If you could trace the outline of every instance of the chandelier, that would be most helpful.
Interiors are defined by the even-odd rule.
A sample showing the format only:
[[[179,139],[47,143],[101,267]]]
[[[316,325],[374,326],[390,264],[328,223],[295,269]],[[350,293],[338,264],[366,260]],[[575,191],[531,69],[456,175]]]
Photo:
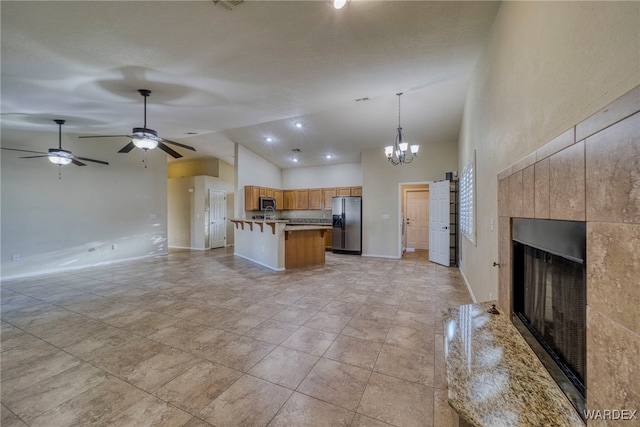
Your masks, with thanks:
[[[400,122],[400,96],[404,93],[397,93],[398,99],[398,125],[396,138],[394,146],[389,145],[385,147],[385,154],[389,162],[394,165],[410,164],[416,156],[417,157],[419,149],[419,145],[412,145],[409,147],[408,143],[405,141],[402,132],[402,128]],[[410,152],[406,151],[410,148]]]

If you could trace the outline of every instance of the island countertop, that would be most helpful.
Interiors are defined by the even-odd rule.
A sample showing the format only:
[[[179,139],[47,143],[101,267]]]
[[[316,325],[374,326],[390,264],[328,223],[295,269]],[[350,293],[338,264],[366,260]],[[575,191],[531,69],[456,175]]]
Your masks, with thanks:
[[[315,224],[306,224],[302,225],[302,224],[291,225],[287,224],[285,227],[285,231],[292,231],[315,230],[329,230],[333,227],[329,224],[325,225]]]
[[[449,403],[465,421],[474,426],[577,426],[584,427],[583,422],[569,401],[511,322],[507,313],[491,314],[487,311],[496,300],[484,303],[466,305],[449,309],[444,319],[445,337],[445,357]]]

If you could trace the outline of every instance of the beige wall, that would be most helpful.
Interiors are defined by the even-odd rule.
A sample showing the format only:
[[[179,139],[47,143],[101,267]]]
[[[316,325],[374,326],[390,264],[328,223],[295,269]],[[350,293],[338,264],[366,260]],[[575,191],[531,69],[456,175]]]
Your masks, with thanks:
[[[619,97],[640,83],[640,2],[503,2],[488,40],[479,58],[469,86],[459,143],[459,170],[475,148],[476,152],[476,213],[477,247],[462,237],[461,267],[477,301],[497,298],[498,269],[491,266],[498,258],[497,174]],[[491,231],[491,219],[495,225]]]
[[[349,163],[351,164],[331,165],[316,167],[286,169],[282,171],[282,189],[311,188],[334,187],[341,187],[362,186],[362,163]]]
[[[147,169],[142,163],[143,153],[137,149],[127,154],[116,153],[126,142],[119,139],[95,141],[81,140],[65,132],[63,126],[62,147],[80,156],[108,161],[110,166],[89,163],[84,168],[72,165],[61,167],[62,179],[58,179],[58,167],[43,159],[20,160],[21,153],[2,151],[1,168],[1,273],[3,278],[63,270],[167,253],[167,203],[166,154],[158,149],[147,153]],[[52,132],[28,132],[2,129],[2,147],[40,151],[57,146],[58,136],[55,124],[51,122]],[[20,261],[12,261],[12,254],[20,254]]]
[[[419,156],[411,164],[403,166],[392,166],[387,160],[382,149],[364,151],[362,155],[363,183],[363,255],[396,258],[400,256],[399,249],[400,240],[399,231],[400,220],[399,213],[401,198],[399,183],[411,183],[444,180],[446,172],[457,170],[457,162],[458,154],[457,145],[454,141],[437,143],[421,143]]]
[[[205,232],[208,217],[206,213],[208,206],[210,189],[225,191],[227,199],[227,218],[234,218],[234,167],[222,161],[215,161],[218,176],[193,176],[168,179],[168,243],[170,247],[197,249],[206,249],[209,245],[206,239]],[[227,222],[226,244],[231,246],[234,242],[233,223]]]
[[[236,195],[234,203],[234,208],[235,216],[240,219],[252,216],[244,210],[244,187],[250,185],[256,185],[273,188],[282,188],[282,171],[276,166],[252,151],[241,145],[236,143],[235,146],[235,183]]]

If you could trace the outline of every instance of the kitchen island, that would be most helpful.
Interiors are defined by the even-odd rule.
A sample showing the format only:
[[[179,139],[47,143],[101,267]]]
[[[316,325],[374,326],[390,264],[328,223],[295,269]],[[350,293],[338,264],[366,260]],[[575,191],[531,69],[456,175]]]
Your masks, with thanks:
[[[240,257],[277,271],[311,265],[324,264],[325,260],[324,234],[331,231],[331,226],[319,224],[290,225],[287,220],[257,220],[234,219],[230,220],[234,225],[235,239],[234,254]]]

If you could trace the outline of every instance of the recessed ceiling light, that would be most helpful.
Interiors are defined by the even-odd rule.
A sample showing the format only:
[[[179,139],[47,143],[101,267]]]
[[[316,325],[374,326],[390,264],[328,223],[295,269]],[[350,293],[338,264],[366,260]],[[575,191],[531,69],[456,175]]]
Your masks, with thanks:
[[[327,159],[331,159],[333,156],[330,154],[328,154],[324,157]]]
[[[302,123],[298,122],[296,122],[295,125],[297,128],[302,128]]]
[[[273,142],[273,138],[271,137],[267,137],[265,138],[266,142],[270,142],[269,143]]]
[[[298,162],[298,159],[297,158],[293,158],[292,161],[294,162]]]
[[[334,0],[333,4],[335,9],[340,9],[346,5],[347,0]]]

